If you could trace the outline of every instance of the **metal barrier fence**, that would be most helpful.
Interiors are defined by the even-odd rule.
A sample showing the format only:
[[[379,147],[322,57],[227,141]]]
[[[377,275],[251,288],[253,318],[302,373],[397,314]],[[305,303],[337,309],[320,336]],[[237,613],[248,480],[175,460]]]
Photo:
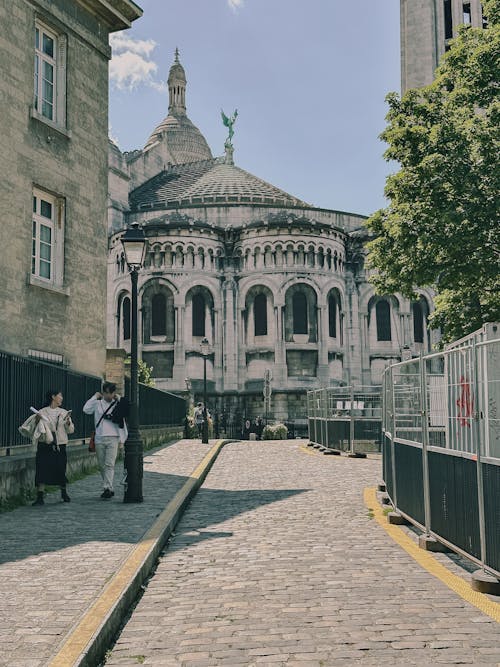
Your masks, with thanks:
[[[380,451],[382,440],[381,417],[381,388],[376,386],[360,387],[333,387],[309,391],[307,395],[308,407],[309,439],[314,443],[322,445],[328,448],[353,453],[371,451]]]
[[[383,475],[389,497],[397,510],[424,531],[498,576],[500,572],[500,420],[500,350],[499,325],[486,325],[482,330],[441,352],[391,365],[384,373],[383,396]]]
[[[65,406],[73,410],[72,417],[76,429],[71,439],[86,439],[94,429],[92,416],[83,415],[82,408],[88,398],[101,388],[102,378],[78,373],[64,367],[37,360],[21,357],[0,351],[0,447],[6,448],[5,454],[9,455],[16,446],[26,445],[28,440],[19,434],[18,428],[30,414],[29,409],[31,405],[38,408],[43,405],[45,394],[49,389],[58,389],[63,393]],[[140,423],[144,426],[171,425],[182,425],[186,411],[185,400],[178,396],[139,384],[139,403]]]

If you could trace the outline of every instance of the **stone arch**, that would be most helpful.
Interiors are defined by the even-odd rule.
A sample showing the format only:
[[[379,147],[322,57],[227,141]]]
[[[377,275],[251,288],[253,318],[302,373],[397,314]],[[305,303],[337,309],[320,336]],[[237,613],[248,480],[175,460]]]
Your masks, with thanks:
[[[368,326],[370,345],[391,344],[396,343],[399,348],[401,344],[400,328],[398,320],[399,310],[399,301],[394,295],[378,296],[376,295],[371,297],[368,303]]]
[[[336,287],[332,287],[328,292],[326,301],[327,303],[328,335],[329,339],[336,339],[342,346],[343,342],[343,319],[342,296],[339,289]]]
[[[163,282],[156,280],[151,280],[144,285],[141,291],[141,302],[143,343],[146,344],[163,342],[166,343],[174,343],[175,339],[175,324],[174,291]]]
[[[129,343],[131,338],[131,295],[127,290],[123,289],[118,292],[115,305],[116,321],[116,340],[117,348],[120,348]]]
[[[285,298],[284,319],[285,341],[302,343],[309,342],[317,342],[318,338],[317,308],[318,296],[316,290],[304,281],[293,283],[286,291]]]
[[[215,319],[214,300],[213,295],[210,289],[203,285],[196,285],[188,290],[186,297],[186,338],[191,341],[193,345],[199,344],[203,338],[207,338],[212,345],[215,338]]]
[[[263,342],[274,337],[274,320],[273,316],[274,308],[274,299],[272,291],[270,287],[259,282],[248,287],[242,296],[244,299],[245,307],[242,313],[245,336],[247,344],[251,345],[259,342]]]

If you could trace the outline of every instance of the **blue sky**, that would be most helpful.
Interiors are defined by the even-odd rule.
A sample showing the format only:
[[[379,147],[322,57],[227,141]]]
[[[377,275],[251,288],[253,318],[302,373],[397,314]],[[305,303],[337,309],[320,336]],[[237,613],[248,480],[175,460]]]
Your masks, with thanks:
[[[228,115],[238,108],[234,139],[236,164],[311,204],[326,208],[369,214],[384,204],[383,189],[386,175],[395,167],[383,161],[384,144],[377,138],[385,125],[385,93],[400,88],[399,31],[399,0],[203,0],[137,0],[145,13],[130,30],[112,35],[113,57],[110,66],[110,133],[123,151],[142,148],[151,132],[167,114],[168,96],[165,82],[177,46],[188,78],[187,113],[208,141],[214,155],[222,155],[227,131],[220,119],[221,106]]]

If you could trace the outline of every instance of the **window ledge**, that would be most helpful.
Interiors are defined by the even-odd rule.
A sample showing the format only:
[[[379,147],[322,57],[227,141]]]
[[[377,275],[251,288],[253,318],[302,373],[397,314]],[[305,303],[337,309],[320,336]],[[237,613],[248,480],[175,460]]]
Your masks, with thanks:
[[[27,281],[28,285],[37,287],[41,288],[66,296],[70,296],[70,291],[69,287],[60,286],[50,282],[43,280],[32,274],[28,274]]]
[[[46,125],[53,130],[57,132],[68,139],[72,139],[72,135],[71,131],[61,126],[50,120],[41,114],[37,111],[30,105],[30,117]]]

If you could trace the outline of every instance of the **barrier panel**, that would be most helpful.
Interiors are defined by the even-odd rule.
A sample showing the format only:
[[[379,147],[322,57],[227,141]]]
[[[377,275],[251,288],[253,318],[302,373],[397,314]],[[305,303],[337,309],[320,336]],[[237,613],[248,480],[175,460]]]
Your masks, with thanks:
[[[381,391],[379,386],[360,387],[336,387],[326,388],[309,391],[307,396],[308,408],[309,438],[311,442],[322,445],[328,448],[346,452],[353,452],[380,451],[382,446],[381,401]]]
[[[500,577],[500,430],[500,324],[487,324],[479,331],[455,343],[443,351],[394,364],[385,370],[383,381],[383,443],[382,452],[384,480],[388,494],[395,508],[430,535],[471,559],[495,576]]]

